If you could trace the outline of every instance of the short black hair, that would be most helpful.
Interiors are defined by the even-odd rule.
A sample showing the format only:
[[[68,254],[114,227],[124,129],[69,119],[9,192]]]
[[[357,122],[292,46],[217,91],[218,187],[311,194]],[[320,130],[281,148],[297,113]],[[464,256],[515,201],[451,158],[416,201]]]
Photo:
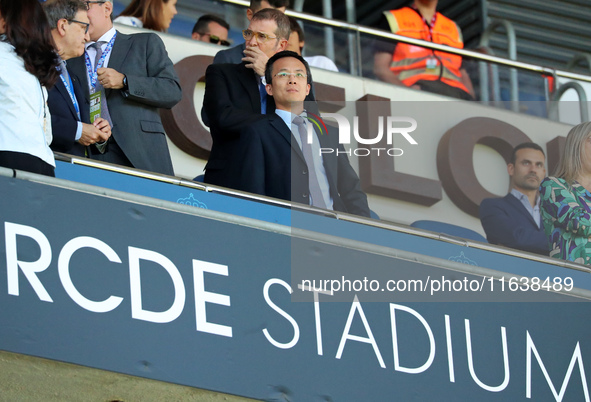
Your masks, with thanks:
[[[518,145],[514,148],[511,156],[510,163],[514,165],[516,160],[516,152],[522,149],[531,149],[539,151],[543,154],[545,159],[545,153],[541,146],[535,143],[531,142],[525,142]]]
[[[303,31],[297,20],[293,17],[292,16],[288,16],[290,23],[290,29],[292,33],[295,32],[298,34],[299,42],[301,42],[305,41],[305,36]]]
[[[295,52],[291,51],[281,51],[272,56],[268,61],[266,65],[265,74],[265,79],[267,84],[272,84],[272,76],[273,66],[276,61],[282,58],[291,57],[295,58],[304,64],[306,71],[307,79],[307,83],[311,85],[312,83],[312,78],[310,69],[308,64],[304,58]]]
[[[199,34],[208,33],[209,27],[210,22],[214,22],[220,25],[230,31],[230,26],[223,18],[211,14],[207,14],[200,17],[196,22],[193,28],[192,33],[197,33]]]
[[[288,0],[266,0],[269,4],[271,7],[276,8],[284,7],[287,9],[290,5],[290,1]],[[251,0],[249,8],[254,11],[256,9],[260,9],[260,4],[261,4],[263,0]]]

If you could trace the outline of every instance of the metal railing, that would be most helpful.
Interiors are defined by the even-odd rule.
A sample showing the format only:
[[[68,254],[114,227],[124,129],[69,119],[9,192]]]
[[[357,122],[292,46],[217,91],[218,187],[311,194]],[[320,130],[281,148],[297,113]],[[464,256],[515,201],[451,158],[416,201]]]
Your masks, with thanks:
[[[394,231],[468,247],[495,252],[506,255],[544,263],[585,272],[591,273],[591,268],[573,262],[560,260],[505,247],[476,241],[446,234],[434,232],[388,221],[372,219],[331,210],[326,210],[307,205],[295,203],[259,195],[193,181],[177,177],[169,176],[140,170],[67,154],[55,153],[56,160],[89,167],[106,170],[123,174],[203,191],[231,196],[299,211],[307,212],[349,222],[352,222],[386,230]],[[49,178],[32,173],[16,171],[12,174],[12,169],[8,174],[9,169],[0,167],[0,175],[9,175],[34,181],[57,180],[58,182],[62,179]],[[85,184],[76,183],[81,186]]]
[[[571,69],[573,69],[577,66],[579,62],[583,61],[587,64],[587,68],[591,74],[591,54],[587,53],[579,53],[574,55],[572,59],[567,63],[567,69],[573,70]]]
[[[534,72],[542,75],[559,77],[591,83],[591,75],[586,75],[557,69],[519,61],[493,55],[490,55],[466,49],[459,49],[448,46],[403,36],[364,26],[291,10],[287,10],[286,14],[302,20],[327,26],[339,28],[355,34],[357,44],[359,44],[361,34],[365,34],[378,38],[388,39],[397,42],[401,42],[426,48],[458,55],[478,61],[486,62],[526,71]],[[221,2],[245,7],[249,7],[249,1],[243,0],[220,0]],[[361,65],[362,60],[358,58],[357,62]],[[357,50],[357,54],[362,53]]]
[[[549,118],[553,120],[558,120],[558,102],[567,90],[571,89],[575,90],[579,98],[579,102],[581,122],[589,121],[589,111],[587,105],[587,97],[586,93],[584,89],[579,83],[575,82],[567,82],[569,83],[562,84],[555,92],[552,97],[552,101],[549,105]]]
[[[504,28],[507,39],[508,47],[508,56],[510,60],[517,61],[517,54],[516,35],[513,25],[507,20],[493,20],[482,34],[480,42],[480,47],[489,49],[490,40],[493,34],[500,28]],[[513,111],[519,112],[519,94],[517,68],[510,68],[510,98]],[[489,101],[488,92],[488,74],[485,63],[480,62],[481,96],[481,100],[485,102]],[[493,69],[493,87],[497,92],[498,88],[498,69]]]

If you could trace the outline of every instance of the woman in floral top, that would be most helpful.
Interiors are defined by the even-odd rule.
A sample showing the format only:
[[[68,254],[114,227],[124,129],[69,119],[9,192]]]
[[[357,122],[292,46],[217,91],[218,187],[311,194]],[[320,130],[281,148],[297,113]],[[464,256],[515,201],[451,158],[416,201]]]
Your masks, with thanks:
[[[565,147],[554,177],[548,177],[542,182],[540,190],[542,216],[546,235],[549,241],[550,250],[550,256],[583,264],[591,265],[591,244],[589,240],[591,233],[591,121],[573,127],[567,135]]]

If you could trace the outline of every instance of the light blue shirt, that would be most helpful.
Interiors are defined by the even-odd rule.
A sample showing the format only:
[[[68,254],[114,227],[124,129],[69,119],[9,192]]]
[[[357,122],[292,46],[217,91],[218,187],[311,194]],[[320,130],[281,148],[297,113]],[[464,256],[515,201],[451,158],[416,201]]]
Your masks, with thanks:
[[[529,199],[526,195],[515,189],[512,189],[510,193],[511,194],[520,201],[532,217],[536,223],[539,229],[541,224],[540,205],[540,197],[537,195],[535,204],[534,208],[530,203]]]
[[[315,168],[319,183],[323,198],[328,209],[333,209],[333,200],[330,194],[330,188],[327,177],[326,171],[324,167],[322,156],[320,152],[320,145],[317,137],[315,134],[311,145]],[[301,141],[297,126],[291,122],[297,116],[285,110],[276,109],[275,113],[283,120],[290,130],[300,149],[302,149]],[[306,112],[305,111],[300,115],[306,120]],[[312,204],[311,199],[309,204]]]

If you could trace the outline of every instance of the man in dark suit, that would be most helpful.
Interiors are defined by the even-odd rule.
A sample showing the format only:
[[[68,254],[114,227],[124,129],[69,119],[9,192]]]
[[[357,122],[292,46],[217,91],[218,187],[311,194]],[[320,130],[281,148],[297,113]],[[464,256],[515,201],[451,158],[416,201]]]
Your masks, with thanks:
[[[130,167],[170,175],[174,174],[164,130],[157,108],[172,108],[182,97],[179,80],[163,43],[158,35],[150,33],[127,35],[118,32],[114,29],[111,17],[113,6],[111,1],[88,1],[89,5],[88,15],[90,22],[89,34],[91,43],[87,43],[85,55],[70,61],[70,71],[86,84],[86,99],[92,102],[91,108],[100,108],[100,116],[112,122],[112,135],[103,154],[93,155],[93,158]],[[91,121],[96,112],[91,109]]]
[[[338,133],[332,129],[320,134],[314,130],[310,131],[311,125],[306,122],[308,117],[304,108],[304,101],[310,90],[311,78],[309,67],[303,58],[295,52],[283,51],[270,58],[266,70],[267,92],[275,99],[276,111],[265,118],[251,123],[244,128],[240,135],[240,145],[241,153],[235,167],[236,189],[315,206],[370,217],[367,197],[360,189],[359,178],[349,163],[346,153],[342,145],[338,143]]]
[[[202,114],[205,122],[209,125],[213,141],[210,157],[206,166],[204,182],[232,188],[232,176],[228,174],[230,165],[235,162],[239,150],[238,145],[239,133],[244,125],[262,118],[264,113],[271,113],[276,109],[272,98],[267,96],[262,76],[246,63],[239,64],[213,64],[208,67],[206,73],[206,83]],[[258,53],[262,53],[269,57],[285,48],[289,34],[289,19],[283,13],[273,9],[263,9],[254,15],[246,32],[247,45]]]
[[[546,175],[545,164],[545,155],[543,149],[535,143],[524,143],[517,146],[513,151],[511,160],[507,167],[510,178],[510,193],[502,198],[491,198],[483,200],[480,206],[480,219],[489,242],[521,250],[545,255],[549,253],[548,241],[545,235],[540,215],[539,185]]]
[[[62,61],[60,68],[61,77],[53,88],[48,92],[48,104],[51,114],[53,138],[50,146],[53,151],[68,153],[79,156],[84,156],[91,151],[85,147],[108,140],[111,134],[111,129],[109,123],[100,117],[94,123],[90,125],[89,106],[85,101],[83,88],[76,77],[72,77],[68,72],[66,67],[66,60],[81,56],[84,52],[84,46],[88,38],[88,29],[89,23],[86,4],[80,0],[49,0],[42,4],[52,30],[52,35],[58,53]]]
[[[249,49],[246,49],[246,42],[228,49],[222,50],[215,55],[213,63],[216,64],[223,64],[227,63],[234,64],[240,64],[245,57],[249,57],[251,62],[259,66],[259,75],[263,76],[265,66],[268,59],[264,54],[256,53]],[[251,0],[249,8],[247,8],[246,13],[247,19],[250,21],[255,13],[266,8],[273,8],[284,13],[287,7],[289,7],[289,0]]]

